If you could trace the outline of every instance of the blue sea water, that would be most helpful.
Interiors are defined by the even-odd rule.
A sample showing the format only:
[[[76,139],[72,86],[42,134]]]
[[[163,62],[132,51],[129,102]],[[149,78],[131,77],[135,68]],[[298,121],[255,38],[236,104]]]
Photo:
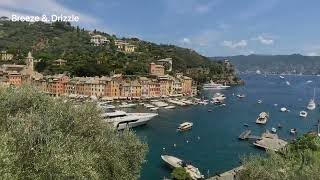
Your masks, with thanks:
[[[283,128],[278,130],[278,134],[281,138],[289,140],[295,138],[288,133],[291,128],[297,128],[300,135],[311,130],[315,130],[315,125],[320,117],[320,112],[318,107],[314,111],[310,111],[307,118],[303,118],[299,117],[299,112],[305,109],[308,102],[313,96],[314,89],[320,86],[320,77],[314,76],[285,76],[285,80],[276,75],[270,75],[266,77],[262,75],[243,75],[241,78],[247,83],[243,86],[238,86],[222,91],[227,97],[226,106],[217,107],[211,104],[205,106],[199,105],[185,107],[169,110],[160,110],[159,116],[155,118],[146,125],[135,129],[136,133],[140,138],[148,143],[149,149],[141,175],[141,180],[146,180],[163,179],[163,177],[170,177],[171,170],[162,160],[160,156],[164,154],[172,155],[191,162],[207,177],[226,171],[240,165],[241,157],[251,154],[264,154],[264,150],[256,148],[249,141],[239,141],[238,137],[240,133],[247,129],[251,129],[253,134],[259,135],[267,129],[271,129],[281,123]],[[266,125],[258,125],[254,122],[261,111],[270,112],[270,119]],[[185,132],[176,132],[177,125],[185,121],[192,121],[194,124],[192,130]],[[213,96],[214,91],[203,91],[201,95],[209,98]],[[291,111],[287,113],[280,112],[280,107],[286,107]],[[316,90],[316,103],[319,103],[320,89]],[[235,95],[240,94],[246,94],[246,98],[239,100]],[[257,103],[258,98],[262,100],[262,104]],[[286,84],[286,80],[290,82],[290,86]],[[244,123],[250,124],[245,128]],[[306,82],[309,80],[313,81],[310,83]],[[212,108],[212,112],[207,111]]]

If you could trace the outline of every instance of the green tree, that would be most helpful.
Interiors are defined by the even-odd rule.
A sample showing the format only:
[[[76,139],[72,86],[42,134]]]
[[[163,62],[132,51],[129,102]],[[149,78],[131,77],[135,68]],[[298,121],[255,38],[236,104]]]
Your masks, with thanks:
[[[116,179],[125,180],[138,179],[142,164],[144,160],[147,149],[147,145],[139,140],[133,132],[129,130],[121,132],[117,132],[108,124],[103,121],[99,115],[101,113],[94,103],[88,103],[78,106],[66,99],[54,99],[44,94],[38,92],[34,89],[30,87],[15,89],[0,89],[0,179]]]
[[[190,177],[189,173],[186,172],[185,168],[181,167],[177,167],[179,168],[175,168],[171,174],[171,178],[174,180],[192,180],[191,175]]]

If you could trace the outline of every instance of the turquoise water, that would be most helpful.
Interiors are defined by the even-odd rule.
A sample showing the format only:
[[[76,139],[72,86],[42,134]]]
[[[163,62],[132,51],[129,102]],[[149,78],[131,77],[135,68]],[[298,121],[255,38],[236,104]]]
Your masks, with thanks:
[[[254,75],[245,75],[241,77],[246,81],[246,85],[235,87],[222,91],[228,98],[226,102],[227,106],[216,107],[210,104],[206,106],[198,105],[187,107],[181,107],[171,110],[160,110],[158,117],[153,119],[148,125],[137,128],[135,130],[139,137],[147,142],[149,146],[149,151],[141,175],[141,180],[161,179],[164,177],[170,177],[170,170],[162,160],[160,154],[166,154],[176,156],[185,160],[192,162],[203,174],[212,176],[235,167],[239,165],[242,156],[250,154],[263,154],[264,150],[256,148],[249,141],[240,141],[236,138],[246,129],[251,129],[254,135],[259,135],[267,129],[278,126],[278,122],[282,124],[283,128],[277,131],[280,137],[286,139],[290,139],[294,138],[288,133],[291,128],[297,128],[299,134],[313,130],[320,114],[319,109],[309,112],[307,119],[299,118],[299,112],[305,108],[310,98],[313,97],[313,89],[320,86],[320,77],[312,76],[286,76],[285,80],[276,75],[267,77]],[[255,121],[258,115],[262,111],[270,112],[270,119],[266,125],[256,125]],[[182,121],[192,121],[194,125],[192,130],[185,132],[177,132],[176,128]],[[240,100],[233,96],[239,93],[247,94],[246,98]],[[210,91],[204,91],[201,96],[210,97],[216,92]],[[291,111],[287,113],[283,113],[279,111],[282,106],[286,107]],[[291,83],[290,87],[285,83],[286,79]],[[258,99],[264,100],[262,104],[257,103]],[[244,122],[250,125],[248,127],[243,127]],[[316,95],[316,103],[320,102]],[[308,80],[312,80],[312,83],[307,83]],[[207,109],[212,109],[212,112],[208,112]],[[274,104],[278,104],[277,108]]]

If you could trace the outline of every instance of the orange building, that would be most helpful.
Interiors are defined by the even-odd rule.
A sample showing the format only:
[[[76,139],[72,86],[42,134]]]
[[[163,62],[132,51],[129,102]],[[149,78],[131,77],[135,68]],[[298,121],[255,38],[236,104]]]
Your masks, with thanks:
[[[181,78],[182,86],[182,91],[183,95],[192,95],[192,78],[186,76],[182,76]]]
[[[7,78],[10,85],[12,85],[16,87],[20,87],[22,84],[22,75],[20,73],[13,71],[12,72],[8,72],[7,74]]]
[[[67,83],[68,82],[70,78],[65,74],[60,74],[56,75],[53,76],[49,77],[48,76],[47,83],[47,92],[51,95],[56,96],[60,96],[64,94]]]
[[[154,63],[150,63],[149,66],[149,73],[150,75],[159,76],[163,76],[165,73],[165,67],[162,65],[158,65]]]

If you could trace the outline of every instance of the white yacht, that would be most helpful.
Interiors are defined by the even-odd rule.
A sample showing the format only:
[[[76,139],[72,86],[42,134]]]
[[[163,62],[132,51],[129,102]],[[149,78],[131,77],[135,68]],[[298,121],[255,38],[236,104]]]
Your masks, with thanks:
[[[137,106],[135,105],[137,104],[123,102],[120,106],[119,104],[119,108],[129,108]]]
[[[195,167],[189,163],[186,162],[176,157],[167,155],[161,155],[161,157],[166,163],[170,165],[170,167],[174,168],[183,167],[186,171],[190,175],[193,180],[202,179],[204,178],[204,175],[202,175],[198,168]]]
[[[314,99],[311,99],[308,104],[307,107],[308,110],[313,110],[317,107],[316,106]]]
[[[146,124],[149,121],[154,117],[158,115],[157,113],[127,113],[123,111],[112,111],[114,112],[109,112],[102,114],[102,116],[106,122],[112,123],[117,130],[121,130],[127,128],[131,128],[142,125]]]
[[[258,117],[256,121],[257,124],[266,124],[269,117],[269,115],[265,112],[261,112]]]
[[[208,90],[220,90],[229,88],[230,86],[225,85],[216,83],[212,81],[209,81],[211,82],[203,85],[203,89]]]
[[[185,122],[181,124],[180,124],[177,130],[181,131],[185,131],[191,129],[193,125],[193,123],[191,122]]]
[[[315,97],[315,88],[314,90],[314,94],[312,100],[311,98],[308,104],[307,107],[308,110],[314,110],[316,108]]]
[[[306,118],[308,114],[306,111],[300,111],[299,116],[302,117]]]

